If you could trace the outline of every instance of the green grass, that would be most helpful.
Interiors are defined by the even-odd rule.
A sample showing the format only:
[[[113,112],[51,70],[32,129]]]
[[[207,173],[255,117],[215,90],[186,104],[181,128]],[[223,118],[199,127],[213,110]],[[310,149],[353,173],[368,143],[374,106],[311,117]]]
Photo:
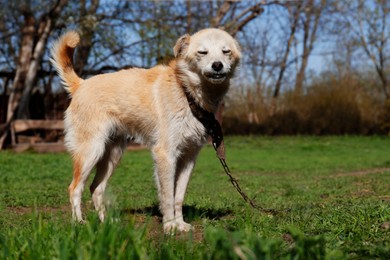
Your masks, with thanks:
[[[230,184],[211,147],[207,146],[202,150],[187,192],[184,211],[185,217],[196,229],[193,233],[177,235],[172,237],[163,235],[155,186],[153,182],[153,164],[148,151],[127,152],[111,180],[106,195],[110,203],[110,220],[100,224],[91,205],[90,195],[85,191],[83,199],[88,222],[84,225],[74,224],[70,219],[67,188],[71,180],[71,162],[68,154],[47,154],[0,152],[0,259],[138,259],[183,259],[279,259],[333,259],[390,258],[390,137],[363,137],[345,136],[339,137],[229,137],[225,140],[229,167],[245,192],[263,207],[282,210],[281,214],[273,216],[257,212],[248,206]]]

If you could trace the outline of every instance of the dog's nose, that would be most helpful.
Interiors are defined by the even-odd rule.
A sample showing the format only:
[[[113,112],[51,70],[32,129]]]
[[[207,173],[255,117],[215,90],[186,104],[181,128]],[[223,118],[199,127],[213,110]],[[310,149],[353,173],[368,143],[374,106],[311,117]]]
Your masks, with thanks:
[[[221,71],[223,69],[223,65],[222,62],[218,61],[214,62],[212,64],[212,69],[217,72]]]

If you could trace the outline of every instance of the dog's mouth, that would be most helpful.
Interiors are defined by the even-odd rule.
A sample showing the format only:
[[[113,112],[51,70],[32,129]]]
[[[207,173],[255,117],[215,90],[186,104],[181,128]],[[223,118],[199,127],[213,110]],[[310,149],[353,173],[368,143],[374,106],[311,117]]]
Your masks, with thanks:
[[[212,80],[217,80],[219,81],[225,79],[227,77],[227,73],[215,72],[206,72],[204,75],[208,78]]]

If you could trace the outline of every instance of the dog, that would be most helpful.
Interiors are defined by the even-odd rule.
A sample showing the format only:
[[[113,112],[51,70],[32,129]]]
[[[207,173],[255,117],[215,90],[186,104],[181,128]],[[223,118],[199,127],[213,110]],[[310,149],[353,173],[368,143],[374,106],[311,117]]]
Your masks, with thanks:
[[[65,133],[65,145],[73,159],[73,179],[68,189],[70,198],[73,219],[82,223],[81,198],[87,180],[92,170],[96,167],[96,174],[90,187],[93,202],[101,221],[105,219],[105,208],[103,196],[108,181],[124,152],[129,135],[150,148],[155,166],[154,175],[159,197],[164,233],[179,231],[187,232],[194,228],[183,220],[182,207],[187,186],[198,154],[202,146],[207,143],[207,135],[205,127],[194,115],[189,106],[188,98],[194,101],[198,107],[214,114],[228,90],[230,81],[233,76],[241,56],[240,46],[232,36],[220,29],[208,28],[191,35],[187,34],[178,39],[173,49],[174,59],[166,65],[158,65],[149,69],[133,68],[110,73],[97,75],[87,79],[80,78],[74,70],[73,59],[74,51],[80,41],[78,32],[70,31],[61,36],[53,45],[51,52],[51,62],[57,71],[71,100],[64,117]]]

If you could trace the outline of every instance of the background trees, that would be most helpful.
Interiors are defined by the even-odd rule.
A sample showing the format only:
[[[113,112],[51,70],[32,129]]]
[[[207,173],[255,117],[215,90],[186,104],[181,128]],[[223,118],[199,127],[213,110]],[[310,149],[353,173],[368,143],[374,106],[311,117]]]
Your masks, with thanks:
[[[332,85],[332,95],[341,95],[340,100],[347,100],[342,96],[354,92],[358,116],[361,120],[376,119],[369,124],[377,126],[368,131],[388,131],[386,103],[390,103],[389,68],[390,43],[389,22],[390,3],[386,0],[354,1],[313,0],[291,1],[148,1],[50,0],[20,0],[12,1],[0,0],[2,7],[0,11],[0,146],[6,141],[12,121],[17,118],[39,118],[46,119],[61,118],[68,101],[53,70],[49,64],[50,42],[68,29],[78,29],[82,35],[82,40],[75,57],[76,67],[79,74],[85,77],[133,66],[149,67],[172,58],[172,45],[179,36],[185,33],[192,33],[204,27],[221,27],[237,37],[242,46],[244,55],[240,72],[226,104],[226,117],[250,126],[248,131],[279,133],[284,126],[281,122],[295,118],[293,132],[312,132],[302,123],[312,118],[308,100],[314,101],[313,93],[317,91],[323,93],[321,86]],[[334,106],[331,102],[324,107]]]

